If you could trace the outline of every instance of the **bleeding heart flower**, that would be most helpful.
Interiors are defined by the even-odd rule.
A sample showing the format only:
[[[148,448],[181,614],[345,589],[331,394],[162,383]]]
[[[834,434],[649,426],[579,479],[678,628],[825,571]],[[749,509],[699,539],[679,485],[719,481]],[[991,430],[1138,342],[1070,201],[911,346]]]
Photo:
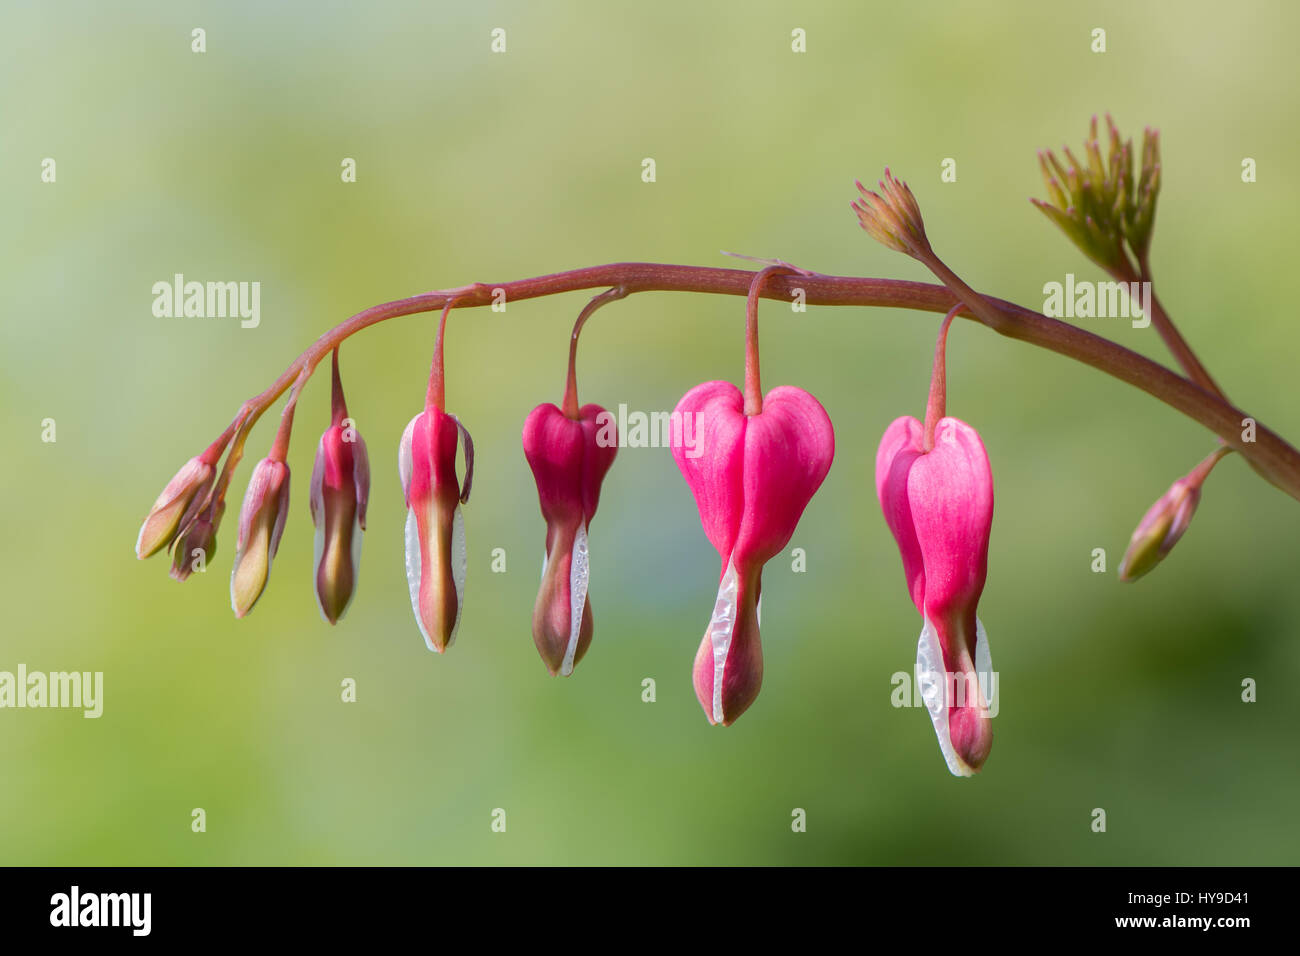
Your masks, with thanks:
[[[467,559],[461,504],[468,501],[473,475],[473,446],[468,432],[456,417],[443,412],[443,335],[450,301],[442,313],[424,411],[416,415],[405,428],[399,447],[399,472],[408,510],[405,535],[407,577],[414,616],[429,649],[441,653],[455,642],[463,606]],[[455,460],[459,434],[465,438],[466,479],[462,490],[458,479]]]
[[[693,418],[697,440],[693,450],[675,441],[672,454],[695,498],[705,533],[721,557],[720,583],[713,614],[696,656],[693,677],[696,694],[711,723],[729,725],[749,707],[761,688],[763,665],[759,628],[762,566],[787,545],[805,508],[827,475],[834,456],[834,430],[824,408],[811,394],[795,387],[780,386],[759,399],[756,310],[759,287],[769,274],[791,269],[773,266],[759,272],[751,287],[747,320],[746,393],[725,381],[706,382],[692,389],[680,400],[673,415],[683,422]]]
[[[338,352],[335,348],[333,358],[332,421],[320,439],[311,479],[310,508],[315,531],[314,562],[314,588],[322,616],[332,625],[342,618],[353,597],[357,583],[370,480],[367,447],[348,415],[338,367]]]
[[[985,583],[993,506],[992,476],[987,454],[976,430],[956,418],[942,417],[944,399],[943,352],[948,326],[957,309],[946,318],[938,345],[927,425],[910,416],[896,419],[885,432],[877,453],[876,486],[885,519],[899,546],[911,599],[924,619],[918,644],[917,675],[946,762],[953,775],[968,776],[980,769],[992,746],[990,707],[995,688],[987,637],[975,611]]]
[[[546,546],[542,577],[532,621],[533,639],[550,674],[570,675],[592,640],[594,622],[588,590],[589,574],[588,530],[598,504],[601,484],[617,453],[617,430],[606,428],[608,412],[597,404],[582,406],[576,419],[568,417],[556,406],[548,403],[537,406],[526,419],[522,437],[525,454],[535,478],[542,513],[547,525]]]

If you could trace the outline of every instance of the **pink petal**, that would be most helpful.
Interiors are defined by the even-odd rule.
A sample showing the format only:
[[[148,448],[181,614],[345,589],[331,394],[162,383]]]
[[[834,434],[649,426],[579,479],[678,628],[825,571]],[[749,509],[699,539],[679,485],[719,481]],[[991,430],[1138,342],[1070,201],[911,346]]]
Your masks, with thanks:
[[[701,453],[692,458],[682,443],[673,443],[672,454],[695,498],[705,534],[722,558],[724,566],[734,547],[744,514],[744,466],[743,459],[746,424],[741,391],[729,382],[713,381],[697,386],[686,393],[677,405],[674,414],[680,416],[693,416],[696,447]]]
[[[921,422],[909,415],[897,419],[887,428],[878,448],[876,463],[876,487],[885,520],[898,545],[910,596],[919,613],[923,613],[925,571],[908,494],[908,474],[921,454],[923,427]]]

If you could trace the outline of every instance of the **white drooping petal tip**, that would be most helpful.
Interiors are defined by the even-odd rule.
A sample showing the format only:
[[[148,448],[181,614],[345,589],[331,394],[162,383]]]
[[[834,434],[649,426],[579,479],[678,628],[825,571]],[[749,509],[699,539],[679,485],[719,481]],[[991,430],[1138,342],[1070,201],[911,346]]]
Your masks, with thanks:
[[[570,564],[570,632],[560,670],[561,676],[569,676],[573,673],[576,653],[580,637],[589,582],[589,564],[588,541],[585,521],[579,525],[575,538]]]
[[[712,697],[713,720],[715,724],[724,722],[725,717],[722,697],[725,669],[738,613],[737,607],[739,578],[733,562],[729,560],[715,600],[715,606],[706,632],[710,643],[714,667]]]
[[[942,754],[949,770],[954,776],[971,777],[977,772],[957,754],[952,742],[949,721],[947,689],[955,678],[947,673],[937,632],[927,615],[919,638],[915,675],[922,698],[931,718]],[[990,718],[997,713],[997,682],[992,667],[986,632],[981,621],[976,617],[976,632],[975,666],[981,694],[984,695]]]
[[[420,606],[420,588],[423,564],[419,539],[417,519],[414,508],[408,508],[405,529],[405,565],[413,614],[428,649],[436,653],[438,650],[425,624]]]

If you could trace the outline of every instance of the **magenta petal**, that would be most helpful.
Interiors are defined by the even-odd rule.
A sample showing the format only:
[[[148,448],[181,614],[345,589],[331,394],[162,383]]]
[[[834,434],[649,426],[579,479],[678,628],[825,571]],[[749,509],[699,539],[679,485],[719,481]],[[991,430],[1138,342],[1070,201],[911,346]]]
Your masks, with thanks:
[[[579,420],[568,419],[557,406],[548,403],[537,406],[526,419],[522,436],[525,455],[533,472],[544,517],[550,521],[567,521],[579,516],[589,525],[597,509],[602,483],[618,452],[616,429],[601,428],[607,413],[600,405],[589,404],[581,408]],[[613,433],[613,440],[606,444],[604,433]]]
[[[743,518],[732,556],[739,571],[767,562],[784,548],[793,534],[805,508],[826,477],[834,457],[834,431],[828,416],[816,397],[796,387],[784,386],[772,389],[764,399],[762,413],[749,418],[745,434]]]
[[[905,416],[897,419],[887,428],[878,448],[876,463],[876,489],[885,519],[898,545],[910,596],[919,613],[924,613],[925,573],[920,545],[917,539],[908,491],[908,475],[921,452],[923,424],[913,417]]]
[[[524,452],[534,476],[543,515],[550,529],[552,525],[580,520],[583,515],[583,453],[584,433],[581,423],[568,419],[555,404],[543,404],[536,407],[525,420],[522,437]]]
[[[606,428],[605,423],[609,413],[600,405],[589,403],[581,408],[580,412],[584,446],[582,487],[583,505],[586,522],[589,526],[598,506],[602,483],[616,456],[618,449],[617,429],[612,427]],[[611,440],[603,438],[607,431]]]
[[[987,556],[993,509],[993,483],[987,454],[976,430],[956,418],[943,418],[936,424],[934,449],[916,459],[908,475],[908,492],[916,536],[923,556],[925,583],[925,608],[932,621],[967,609],[972,616],[984,586],[987,570]]]
[[[743,411],[743,396],[738,388],[726,381],[710,381],[693,388],[678,402],[674,414],[684,421],[686,416],[692,416],[696,441],[694,449],[685,448],[685,442],[673,442],[672,453],[696,501],[703,529],[725,564],[732,551],[741,526],[744,507],[744,475],[743,456],[747,420]],[[693,457],[688,453],[693,450],[699,453]]]

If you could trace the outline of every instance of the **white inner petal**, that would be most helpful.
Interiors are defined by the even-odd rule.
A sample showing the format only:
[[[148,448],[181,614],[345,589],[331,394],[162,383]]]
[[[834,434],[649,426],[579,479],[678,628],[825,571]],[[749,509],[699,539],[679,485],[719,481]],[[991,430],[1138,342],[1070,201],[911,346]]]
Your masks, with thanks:
[[[404,430],[402,437],[399,443],[399,475],[405,496],[409,491],[409,486],[412,470],[412,454],[413,430],[416,420],[424,413],[419,413],[410,421]]]
[[[419,594],[422,571],[422,561],[417,522],[414,509],[408,509],[405,528],[406,570],[412,607],[417,624],[430,650],[437,651],[434,643],[425,626],[420,610]]]
[[[323,435],[317,453],[317,459],[312,475],[309,495],[310,509],[315,529],[313,547],[313,592],[322,617],[328,621],[320,594],[319,575],[324,552],[325,528],[326,521],[323,492],[324,468],[323,462],[324,444]]]
[[[982,621],[976,617],[977,638],[975,656],[975,665],[980,687],[990,719],[998,714],[998,680],[993,668],[987,637]]]
[[[948,716],[948,678],[937,633],[927,615],[919,640],[916,665],[917,683],[933,724],[941,751],[950,772],[957,776],[972,776],[974,772],[956,753],[952,744]]]
[[[457,599],[456,615],[451,634],[447,643],[448,648],[454,643],[458,630],[464,603],[464,595],[467,572],[467,552],[463,516],[461,506],[457,504],[454,512],[451,545],[451,568]]]
[[[942,753],[950,772],[958,776],[971,776],[976,772],[958,756],[952,744],[948,716],[948,688],[951,680],[964,679],[964,675],[947,675],[937,634],[927,616],[918,643],[916,670],[917,683],[931,717]],[[997,714],[997,678],[993,670],[986,632],[981,621],[976,618],[975,668],[980,692],[987,706],[990,718]]]
[[[713,699],[713,717],[715,723],[721,723],[724,718],[722,699],[722,690],[725,667],[732,639],[737,612],[738,577],[734,564],[730,560],[719,587],[712,616],[707,631],[712,651],[714,664]]]
[[[585,521],[576,532],[570,567],[570,589],[571,607],[570,632],[560,672],[563,677],[572,674],[584,612],[589,579],[589,566],[588,541]]]

